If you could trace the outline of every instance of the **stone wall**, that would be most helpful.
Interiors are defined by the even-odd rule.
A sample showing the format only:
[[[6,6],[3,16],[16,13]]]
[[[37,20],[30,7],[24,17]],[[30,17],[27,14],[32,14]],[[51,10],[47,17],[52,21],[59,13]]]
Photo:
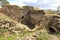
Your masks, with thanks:
[[[33,7],[24,6],[22,10],[19,6],[13,5],[6,5],[8,6],[4,6],[3,9],[3,13],[8,16],[12,18],[12,19],[22,23],[23,22],[29,24],[30,26],[33,25],[36,26],[34,25],[38,25],[39,26],[41,22],[45,21],[46,20],[45,16],[45,12],[42,10],[34,10]],[[30,24],[31,24],[31,25],[30,25]]]

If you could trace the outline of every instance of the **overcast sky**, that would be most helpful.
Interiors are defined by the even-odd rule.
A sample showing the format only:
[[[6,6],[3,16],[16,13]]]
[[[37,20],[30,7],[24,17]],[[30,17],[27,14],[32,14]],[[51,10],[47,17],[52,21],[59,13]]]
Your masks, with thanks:
[[[60,0],[7,0],[11,3],[9,4],[16,5],[22,6],[26,5],[38,7],[45,9],[51,9],[56,10],[57,8],[60,4]]]

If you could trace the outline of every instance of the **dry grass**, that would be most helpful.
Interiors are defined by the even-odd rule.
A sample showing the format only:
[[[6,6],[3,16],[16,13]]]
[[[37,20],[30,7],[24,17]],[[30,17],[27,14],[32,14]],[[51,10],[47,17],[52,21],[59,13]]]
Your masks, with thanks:
[[[0,13],[0,18],[2,19],[11,20],[11,18],[2,13]]]

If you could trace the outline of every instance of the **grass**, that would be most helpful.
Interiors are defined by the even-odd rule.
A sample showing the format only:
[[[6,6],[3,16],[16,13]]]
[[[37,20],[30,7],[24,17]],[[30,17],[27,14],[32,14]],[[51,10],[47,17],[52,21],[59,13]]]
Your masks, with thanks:
[[[5,29],[0,29],[0,32],[3,33],[8,32],[8,30],[7,29],[3,30]]]
[[[44,30],[40,30],[40,34],[39,35],[38,40],[47,40],[48,39],[50,35]]]
[[[23,31],[20,35],[19,33],[18,37],[21,38],[25,35],[31,35],[32,32],[30,32],[27,30]],[[16,34],[12,34],[11,36],[6,39],[8,40],[14,40],[16,36]]]
[[[44,30],[39,30],[40,32],[38,39],[39,40],[48,40],[46,39],[50,38],[50,34],[47,34],[49,33],[42,31]],[[34,32],[27,31],[29,30],[25,30],[20,34],[19,35],[20,38],[24,36],[24,35],[28,35],[28,36],[32,34]],[[5,40],[14,40],[16,36],[15,32],[14,34],[10,34],[12,35],[10,36]],[[0,35],[0,40],[4,40],[4,35],[2,35],[4,34]],[[9,32],[6,30],[0,30],[0,32],[4,33],[5,32]],[[57,36],[58,35],[59,37],[60,33],[55,33],[57,34],[53,34]]]
[[[0,18],[8,20],[13,20],[11,18],[2,13],[0,13]]]
[[[20,34],[17,36],[20,37],[20,38],[24,36],[25,35],[31,35],[32,32],[28,31],[29,30],[25,30]],[[0,30],[0,33],[1,31],[2,35],[0,35],[0,40],[4,40],[4,33],[9,32],[8,30]],[[14,40],[16,36],[15,32],[14,34],[10,34],[12,35],[10,36],[5,40]]]
[[[49,36],[48,34],[41,34],[38,38],[38,40],[47,40]]]
[[[4,36],[5,35],[3,34],[8,32],[8,30],[0,29],[0,34],[1,32],[0,36],[0,40],[5,40]]]
[[[50,34],[47,32],[42,31],[44,30],[41,31],[40,29],[41,32],[38,38],[38,40],[47,40],[52,37],[57,36],[55,37],[60,37],[60,32],[54,34]]]
[[[27,30],[24,31],[19,35],[20,38],[24,36],[25,35],[31,35],[33,33]]]
[[[4,37],[0,37],[0,40],[4,40]]]
[[[12,35],[5,39],[8,40],[14,40],[14,39],[16,36],[16,34],[10,34]],[[5,40],[4,35],[3,33],[1,36],[0,34],[0,40]],[[1,31],[4,33],[6,31]]]
[[[6,39],[7,40],[14,40],[16,36],[16,34],[13,34]]]
[[[60,36],[60,32],[58,32],[53,35]]]

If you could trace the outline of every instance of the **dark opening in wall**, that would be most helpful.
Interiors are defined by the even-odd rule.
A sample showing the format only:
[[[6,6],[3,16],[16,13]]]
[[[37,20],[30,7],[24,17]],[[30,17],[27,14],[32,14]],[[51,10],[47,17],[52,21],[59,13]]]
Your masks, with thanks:
[[[51,34],[56,33],[56,30],[51,27],[48,28],[49,33],[53,33]]]
[[[21,19],[24,19],[24,16],[22,16]]]

